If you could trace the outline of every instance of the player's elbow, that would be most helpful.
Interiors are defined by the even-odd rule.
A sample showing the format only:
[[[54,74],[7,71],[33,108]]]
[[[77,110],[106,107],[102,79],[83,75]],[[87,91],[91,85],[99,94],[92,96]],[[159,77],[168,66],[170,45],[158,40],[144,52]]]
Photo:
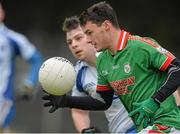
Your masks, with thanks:
[[[111,106],[112,102],[113,101],[110,101],[106,103],[104,108],[106,108],[103,110],[106,110]]]
[[[37,51],[35,51],[31,58],[28,60],[28,62],[35,65],[40,67],[40,66],[42,63],[43,59],[41,54]]]
[[[106,110],[111,106],[114,92],[113,90],[107,90],[109,91],[97,92],[99,93],[101,97],[99,99],[102,103],[102,107],[100,107],[104,110]]]
[[[106,110],[111,106],[112,102],[113,101],[107,101],[109,102],[102,103],[100,107],[99,108],[99,109],[104,111],[105,110]]]

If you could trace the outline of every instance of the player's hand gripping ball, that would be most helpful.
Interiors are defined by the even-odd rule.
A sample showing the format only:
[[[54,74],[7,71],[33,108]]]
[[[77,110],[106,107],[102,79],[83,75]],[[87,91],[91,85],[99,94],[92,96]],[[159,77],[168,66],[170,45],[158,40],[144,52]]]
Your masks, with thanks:
[[[75,82],[76,76],[75,70],[73,64],[68,60],[62,57],[52,57],[54,58],[47,59],[41,66],[39,72],[39,81],[43,89],[44,90],[48,93],[54,95],[63,95],[70,91],[72,88]]]

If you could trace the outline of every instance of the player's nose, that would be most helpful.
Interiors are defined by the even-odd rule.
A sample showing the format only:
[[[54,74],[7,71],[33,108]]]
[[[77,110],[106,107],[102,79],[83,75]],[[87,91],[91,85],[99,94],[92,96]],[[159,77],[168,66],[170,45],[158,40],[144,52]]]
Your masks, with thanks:
[[[91,36],[86,36],[87,41],[90,42],[92,41],[90,37]]]
[[[87,42],[93,44],[92,40],[89,38],[87,38]]]
[[[72,44],[72,48],[76,48],[78,45],[79,44],[75,41],[73,41]]]

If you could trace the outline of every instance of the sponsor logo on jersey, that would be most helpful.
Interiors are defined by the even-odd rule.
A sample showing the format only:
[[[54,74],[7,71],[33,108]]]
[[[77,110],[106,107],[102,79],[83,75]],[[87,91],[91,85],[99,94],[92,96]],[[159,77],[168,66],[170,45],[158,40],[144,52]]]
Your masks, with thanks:
[[[123,79],[111,82],[110,83],[110,84],[113,88],[115,90],[115,94],[118,95],[123,95],[132,93],[132,90],[129,90],[128,87],[134,85],[135,83],[135,78],[136,77],[133,76]]]
[[[126,73],[130,73],[131,71],[131,69],[130,64],[125,64],[124,67],[124,72]]]
[[[119,65],[113,65],[112,68],[114,70],[119,68]]]
[[[159,46],[159,47],[156,48],[160,53],[165,54],[169,52],[165,49]]]

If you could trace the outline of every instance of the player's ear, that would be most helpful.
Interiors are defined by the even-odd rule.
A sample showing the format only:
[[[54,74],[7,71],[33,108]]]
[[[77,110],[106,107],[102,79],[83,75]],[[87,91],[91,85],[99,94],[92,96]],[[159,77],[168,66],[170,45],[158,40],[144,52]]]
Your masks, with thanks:
[[[110,26],[113,25],[109,22],[111,21],[106,20],[102,23],[102,27],[103,27],[105,31],[109,31],[110,30]]]

